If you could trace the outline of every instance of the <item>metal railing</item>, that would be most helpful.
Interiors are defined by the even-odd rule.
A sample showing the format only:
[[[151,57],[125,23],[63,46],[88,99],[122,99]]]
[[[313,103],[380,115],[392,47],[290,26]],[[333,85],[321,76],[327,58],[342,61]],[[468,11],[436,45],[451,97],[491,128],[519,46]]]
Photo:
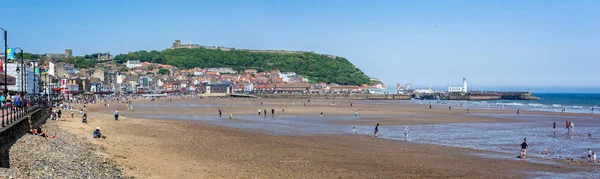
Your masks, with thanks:
[[[47,103],[43,101],[36,101],[32,103],[27,103],[27,105],[16,106],[6,107],[6,106],[1,108],[1,128],[8,126],[13,123],[18,121],[20,119],[27,116],[31,113],[36,111],[36,110],[41,108],[48,107],[48,103]]]

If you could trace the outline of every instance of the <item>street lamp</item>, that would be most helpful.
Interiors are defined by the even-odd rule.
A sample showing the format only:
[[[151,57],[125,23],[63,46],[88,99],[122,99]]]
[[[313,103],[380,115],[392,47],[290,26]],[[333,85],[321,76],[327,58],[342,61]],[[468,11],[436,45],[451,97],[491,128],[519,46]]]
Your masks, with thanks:
[[[18,48],[14,48],[16,49],[14,50],[19,49],[20,51],[21,64],[23,72],[22,74],[21,72],[21,93],[25,93],[27,91],[25,90],[24,89],[24,77],[26,74],[27,71],[26,70],[24,67],[23,48],[22,50],[20,47],[16,47]],[[17,64],[16,72],[19,73],[20,71],[19,67]],[[23,74],[24,72],[25,74]]]
[[[5,43],[4,52],[4,86],[4,95],[6,96],[8,94],[7,83],[7,59],[8,53],[7,48],[8,50],[7,39],[7,30],[0,28],[4,33],[4,45]]]

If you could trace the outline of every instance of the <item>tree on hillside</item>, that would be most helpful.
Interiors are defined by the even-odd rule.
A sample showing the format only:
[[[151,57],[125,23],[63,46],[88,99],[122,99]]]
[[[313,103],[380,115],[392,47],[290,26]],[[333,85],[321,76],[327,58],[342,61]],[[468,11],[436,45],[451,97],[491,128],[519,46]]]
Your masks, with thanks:
[[[118,70],[121,72],[126,72],[130,70],[126,67],[122,67]]]
[[[181,69],[221,67],[229,67],[235,70],[240,71],[251,68],[256,69],[260,72],[278,69],[285,72],[295,72],[299,75],[305,76],[312,82],[338,83],[344,85],[358,85],[370,83],[369,77],[347,60],[341,57],[332,58],[326,55],[313,53],[291,54],[267,53],[260,52],[240,51],[236,50],[232,51],[226,51],[199,48],[195,49],[167,49],[160,52],[156,51],[140,51],[115,56],[115,60],[119,61],[134,60],[139,60],[143,62],[161,63],[171,65]]]
[[[169,75],[170,73],[171,72],[167,69],[160,69],[158,72],[158,74],[165,75]]]

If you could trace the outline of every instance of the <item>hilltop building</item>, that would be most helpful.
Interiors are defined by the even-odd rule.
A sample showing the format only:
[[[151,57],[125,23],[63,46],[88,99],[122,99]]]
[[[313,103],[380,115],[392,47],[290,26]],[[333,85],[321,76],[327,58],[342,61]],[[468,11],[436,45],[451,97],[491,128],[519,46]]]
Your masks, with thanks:
[[[238,50],[239,51],[247,51],[254,52],[269,53],[290,54],[314,53],[314,51],[299,51],[279,50],[263,50],[243,49],[236,49],[232,47],[216,46],[207,46],[196,44],[182,44],[180,40],[175,40],[175,41],[170,49],[189,48],[191,49],[196,48],[202,48],[215,50],[230,51]],[[323,54],[331,58],[337,58],[337,56],[335,55]]]

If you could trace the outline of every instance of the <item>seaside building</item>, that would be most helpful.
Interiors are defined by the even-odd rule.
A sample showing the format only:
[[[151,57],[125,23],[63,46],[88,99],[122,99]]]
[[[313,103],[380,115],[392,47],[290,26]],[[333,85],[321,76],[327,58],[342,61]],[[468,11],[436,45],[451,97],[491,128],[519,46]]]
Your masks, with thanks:
[[[274,91],[280,93],[308,93],[311,87],[310,83],[291,83],[289,84],[275,84],[274,87]]]
[[[128,60],[126,63],[126,67],[132,69],[137,67],[141,67],[142,65],[139,60]]]
[[[462,85],[461,87],[451,87],[449,84],[448,91],[448,92],[453,93],[467,93],[467,83],[466,78],[463,78]]]
[[[205,87],[205,94],[216,94],[214,93],[221,94],[232,94],[233,92],[233,86],[230,84],[206,84]]]

